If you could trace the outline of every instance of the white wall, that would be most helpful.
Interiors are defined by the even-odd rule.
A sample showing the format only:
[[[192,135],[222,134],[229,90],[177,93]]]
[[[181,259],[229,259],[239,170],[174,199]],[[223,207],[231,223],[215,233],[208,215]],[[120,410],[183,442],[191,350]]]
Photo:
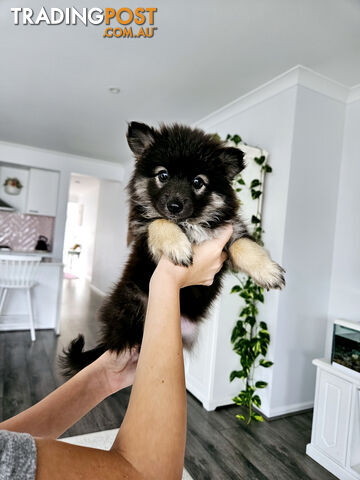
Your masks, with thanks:
[[[128,255],[126,243],[128,215],[127,198],[124,183],[106,180],[102,180],[100,184],[97,219],[95,244],[93,262],[92,285],[104,293],[108,293],[115,282],[119,279]]]
[[[360,199],[360,163],[359,159],[360,145],[359,127],[360,123],[360,100],[348,105],[347,110],[344,135],[344,143],[342,163],[340,178],[339,195],[337,212],[336,229],[331,288],[331,297],[329,305],[329,313],[330,321],[337,317],[356,321],[360,321],[360,217],[359,213]]]
[[[284,239],[288,188],[297,90],[294,86],[237,112],[230,107],[227,116],[223,110],[219,121],[217,115],[197,125],[211,132],[216,132],[224,139],[228,133],[239,133],[247,144],[259,146],[270,153],[269,163],[273,166],[273,173],[267,176],[263,217],[265,234],[264,239],[266,246],[277,261],[281,264]],[[230,385],[229,376],[231,370],[238,369],[239,358],[232,350],[230,342],[231,332],[240,309],[239,298],[234,295],[226,294],[221,298],[220,313],[220,323],[216,345],[220,360],[215,364],[214,385],[214,390],[224,393],[230,390],[229,399],[240,391],[240,382],[236,380]],[[266,292],[266,301],[264,306],[261,310],[261,316],[268,324],[271,336],[275,337],[275,328],[279,296],[279,291]],[[263,411],[268,412],[270,408],[270,388],[261,392],[262,397]],[[229,292],[236,281],[230,274],[225,282],[224,292]],[[261,375],[264,380],[271,381],[272,369],[262,369]],[[273,358],[272,343],[269,352],[269,357]]]
[[[330,282],[335,226],[335,219],[341,158],[345,108],[344,103],[299,85],[298,89],[291,159],[291,168],[286,202],[287,208],[282,259],[282,263],[287,272],[286,277],[287,283],[286,287],[279,297],[279,306],[276,323],[276,334],[273,339],[274,350],[273,359],[275,363],[271,389],[271,415],[279,414],[290,408],[296,409],[310,407],[313,401],[315,380],[315,369],[311,363],[314,358],[323,356],[325,345],[327,314],[330,291]],[[271,208],[266,199],[267,208]]]
[[[311,363],[314,357],[323,357],[325,346],[326,326],[330,292],[331,267],[334,247],[335,221],[347,94],[347,89],[306,69],[300,67],[292,70],[214,113],[196,124],[210,132],[217,132],[224,138],[227,133],[239,133],[248,144],[259,146],[270,153],[269,163],[273,168],[273,173],[267,175],[263,216],[264,222],[264,241],[273,258],[286,268],[287,287],[281,292],[270,292],[265,294],[265,305],[261,308],[259,317],[268,323],[272,340],[268,357],[276,363],[270,370],[258,369],[258,375],[269,382],[269,387],[261,392],[263,413],[269,417],[311,407],[313,402],[315,381],[315,372]],[[218,360],[215,367],[214,390],[225,391],[228,387],[229,370],[238,366],[238,357],[232,352],[229,339],[240,305],[236,297],[224,294],[221,303],[217,348]],[[227,292],[233,282],[228,278],[225,288]],[[240,391],[240,381],[236,386]]]
[[[54,245],[52,257],[62,259],[63,242],[65,229],[66,213],[70,177],[71,173],[76,173],[93,176],[102,179],[111,179],[117,181],[122,181],[124,172],[122,165],[114,163],[47,150],[40,149],[21,145],[0,142],[0,161],[8,163],[21,165],[32,167],[56,170],[60,172],[60,181],[58,197],[58,206],[55,225],[54,240]]]

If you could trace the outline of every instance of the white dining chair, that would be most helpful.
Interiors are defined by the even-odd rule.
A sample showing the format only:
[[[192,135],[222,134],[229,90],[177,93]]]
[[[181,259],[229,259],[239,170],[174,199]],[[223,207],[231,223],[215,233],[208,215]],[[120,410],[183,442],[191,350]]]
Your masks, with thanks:
[[[29,311],[31,341],[35,341],[34,315],[31,291],[36,284],[36,274],[42,257],[35,255],[22,255],[0,254],[0,316],[1,316],[8,292],[17,289],[25,289],[27,294],[28,307]]]

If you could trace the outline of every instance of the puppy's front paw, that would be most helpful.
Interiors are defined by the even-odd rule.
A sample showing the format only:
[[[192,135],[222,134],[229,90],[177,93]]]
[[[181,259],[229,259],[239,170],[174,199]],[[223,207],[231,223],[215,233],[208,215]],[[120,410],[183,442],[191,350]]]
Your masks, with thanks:
[[[262,262],[261,267],[259,270],[252,271],[250,275],[257,284],[262,287],[268,290],[271,289],[282,289],[285,285],[285,280],[284,276],[285,270],[279,265],[268,258],[267,261]]]
[[[185,266],[191,266],[193,258],[192,255],[192,249],[191,244],[187,238],[185,234],[183,234],[183,237],[179,238],[174,242],[169,242],[164,245],[163,253],[176,265]]]
[[[254,281],[260,286],[267,289],[281,289],[285,284],[284,274],[285,272],[283,268],[272,260],[265,249],[250,239],[245,237],[237,240],[230,246],[229,251],[232,263],[235,269],[242,271],[253,278]]]
[[[158,262],[163,254],[167,256],[175,265],[188,266],[192,264],[192,247],[190,242],[182,230],[175,224],[169,221],[161,219],[157,219],[149,226],[148,239],[149,248],[156,262]]]

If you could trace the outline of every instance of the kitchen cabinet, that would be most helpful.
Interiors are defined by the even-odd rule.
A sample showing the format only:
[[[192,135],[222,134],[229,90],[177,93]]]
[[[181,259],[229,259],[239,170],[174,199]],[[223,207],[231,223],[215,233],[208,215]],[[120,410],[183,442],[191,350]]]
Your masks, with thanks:
[[[26,209],[25,213],[38,215],[51,216],[56,216],[58,192],[59,174],[58,172],[31,168],[29,174],[28,191]]]
[[[5,166],[0,166],[0,198],[6,202],[19,212],[24,212],[26,207],[27,193],[27,189],[29,173],[28,169]],[[17,178],[20,182],[22,184],[22,188],[18,191],[14,193],[8,193],[4,185],[7,178]]]

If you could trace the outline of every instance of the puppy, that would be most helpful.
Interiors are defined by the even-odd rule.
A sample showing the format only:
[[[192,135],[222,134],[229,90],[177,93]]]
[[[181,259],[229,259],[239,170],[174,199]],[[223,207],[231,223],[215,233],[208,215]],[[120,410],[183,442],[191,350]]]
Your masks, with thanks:
[[[127,348],[141,345],[148,294],[149,280],[161,256],[165,255],[175,264],[187,267],[192,264],[192,246],[215,237],[220,229],[230,222],[233,226],[233,234],[227,246],[229,260],[215,277],[212,286],[193,286],[182,289],[180,293],[180,310],[185,333],[183,337],[185,346],[191,347],[195,327],[206,315],[210,306],[220,291],[222,278],[230,262],[233,269],[246,273],[259,285],[267,289],[280,288],[285,284],[282,268],[271,259],[266,250],[252,239],[239,215],[239,204],[231,181],[244,168],[243,153],[237,148],[229,147],[215,137],[195,128],[176,124],[155,129],[141,123],[133,122],[128,125],[127,141],[135,157],[135,169],[128,186],[130,204],[129,231],[132,242],[131,253],[121,278],[102,306],[100,312],[102,331],[99,345],[92,350],[84,351],[84,339],[81,335],[72,342],[62,358],[62,364],[66,375],[72,375],[93,361],[107,349],[119,352]]]

